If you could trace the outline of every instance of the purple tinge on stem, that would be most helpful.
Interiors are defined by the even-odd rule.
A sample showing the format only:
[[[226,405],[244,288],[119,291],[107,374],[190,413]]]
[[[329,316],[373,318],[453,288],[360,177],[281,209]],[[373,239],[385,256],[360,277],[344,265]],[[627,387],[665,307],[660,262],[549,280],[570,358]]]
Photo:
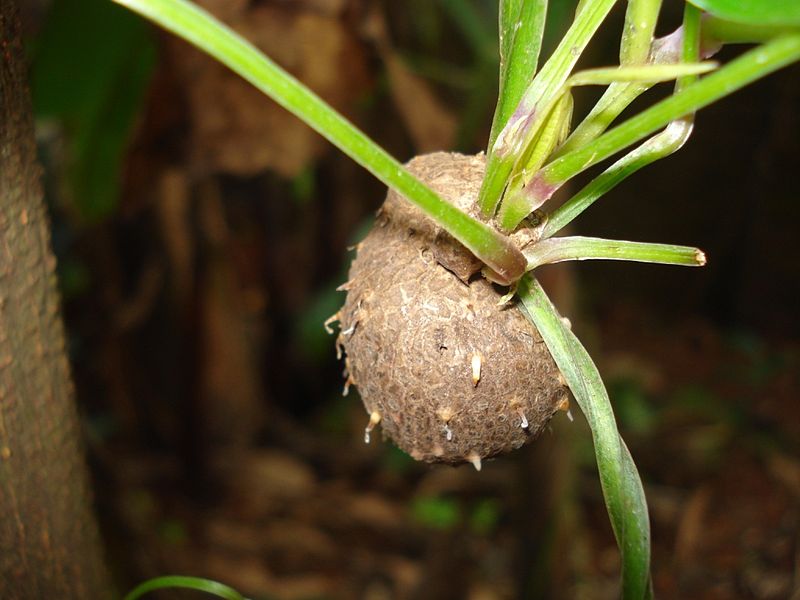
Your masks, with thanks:
[[[654,63],[661,63],[666,64],[679,62],[682,54],[682,49],[684,37],[683,26],[680,26],[672,33],[655,40],[651,52],[651,61]],[[699,52],[700,58],[707,59],[716,54],[722,47],[722,43],[716,40],[706,37],[702,37]],[[707,15],[703,15],[703,20],[706,20]]]
[[[491,281],[503,285],[510,285],[520,279],[526,270],[527,264],[527,260],[522,253],[513,245],[503,251],[495,253],[490,257],[485,255],[484,259],[486,266],[483,270],[484,276]]]
[[[495,143],[495,148],[493,152],[498,156],[516,156],[522,149],[518,147],[526,138],[526,132],[534,121],[537,112],[536,107],[528,108],[521,102],[509,119],[506,125],[500,133]]]
[[[542,173],[537,173],[528,185],[523,188],[523,193],[527,199],[529,212],[532,212],[544,204],[557,191],[561,184],[547,182],[544,178],[539,175]]]

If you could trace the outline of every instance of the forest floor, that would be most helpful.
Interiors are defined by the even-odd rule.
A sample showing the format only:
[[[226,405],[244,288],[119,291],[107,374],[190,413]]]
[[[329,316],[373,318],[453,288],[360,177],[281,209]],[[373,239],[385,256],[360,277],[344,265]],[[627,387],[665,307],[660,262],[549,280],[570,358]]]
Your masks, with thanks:
[[[563,415],[540,440],[513,456],[488,462],[479,474],[470,466],[456,468],[416,464],[375,434],[369,447],[363,443],[364,414],[356,397],[328,403],[303,420],[273,412],[264,444],[213,449],[199,495],[181,485],[181,467],[175,458],[137,448],[109,448],[99,454],[114,457],[113,474],[100,494],[110,544],[128,581],[169,573],[201,575],[225,582],[251,598],[309,599],[338,598],[466,598],[477,600],[516,598],[617,598],[619,561],[596,477],[588,433],[578,413],[573,424]],[[641,470],[649,503],[652,526],[654,587],[658,598],[738,599],[800,599],[800,347],[774,348],[753,337],[722,335],[707,322],[688,322],[667,331],[644,312],[628,307],[608,316],[590,335],[606,341],[592,347],[610,390],[625,438]]]

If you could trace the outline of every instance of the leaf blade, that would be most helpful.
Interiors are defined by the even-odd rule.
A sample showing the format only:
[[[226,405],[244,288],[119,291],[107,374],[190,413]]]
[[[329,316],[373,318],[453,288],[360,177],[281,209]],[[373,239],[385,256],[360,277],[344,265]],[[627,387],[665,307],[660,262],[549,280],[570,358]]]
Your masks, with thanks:
[[[395,159],[309,89],[263,54],[250,43],[201,8],[185,0],[113,0],[142,15],[201,49],[233,70],[283,107],[297,116],[384,183],[397,191],[420,208],[492,269],[500,283],[512,283],[524,273],[525,259],[511,241],[486,224],[471,217],[444,200],[428,186],[415,177]]]
[[[520,281],[518,289],[523,311],[536,326],[564,376],[591,428],[601,483],[612,526],[622,557],[622,597],[626,599],[650,598],[650,531],[648,510],[642,484],[630,453],[619,435],[608,395],[596,367],[578,339],[564,323],[542,288],[533,277],[525,276]]]
[[[795,0],[785,0],[781,1],[771,0],[689,0],[689,2],[715,16],[735,22],[757,25],[800,25],[800,3]]]

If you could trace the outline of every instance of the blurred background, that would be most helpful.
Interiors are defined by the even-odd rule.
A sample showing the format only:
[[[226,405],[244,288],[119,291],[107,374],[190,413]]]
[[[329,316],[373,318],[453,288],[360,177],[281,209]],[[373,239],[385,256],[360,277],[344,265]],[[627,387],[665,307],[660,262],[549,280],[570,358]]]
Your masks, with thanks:
[[[216,578],[257,599],[397,599],[616,598],[620,563],[601,495],[589,433],[581,417],[556,416],[551,431],[527,448],[475,470],[418,464],[379,437],[364,445],[365,415],[356,393],[342,397],[342,366],[321,323],[344,301],[335,288],[346,280],[350,246],[363,237],[385,192],[378,182],[293,117],[205,56],[105,0],[29,0],[23,4],[37,129],[73,366],[105,543],[122,590],[151,575],[178,573]],[[544,269],[542,278],[594,357],[608,386],[624,436],[641,471],[652,512],[654,589],[660,598],[800,598],[800,318],[800,267],[796,245],[800,208],[800,66],[795,65],[700,113],[688,147],[623,183],[574,224],[575,233],[700,246],[710,258],[706,269],[602,263]],[[483,150],[497,93],[496,0],[202,0],[203,4],[354,121],[401,161],[434,149]],[[624,3],[620,3],[580,65],[615,64]],[[552,0],[546,52],[568,24],[575,3]],[[667,1],[660,36],[679,25],[683,3]],[[580,90],[575,115],[585,114],[598,91]],[[648,93],[638,108],[670,92],[665,85]],[[724,50],[724,61],[742,51]]]

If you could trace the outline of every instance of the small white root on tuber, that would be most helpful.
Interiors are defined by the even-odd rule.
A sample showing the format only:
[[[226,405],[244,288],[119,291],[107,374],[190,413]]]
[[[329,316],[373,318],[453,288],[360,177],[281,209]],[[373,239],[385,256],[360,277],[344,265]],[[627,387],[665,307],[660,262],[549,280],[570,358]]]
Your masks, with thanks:
[[[476,352],[472,356],[471,362],[473,386],[476,388],[481,378],[482,364],[482,357],[480,353]]]
[[[375,427],[381,420],[381,415],[377,411],[373,411],[370,415],[368,424],[365,429],[364,436],[364,440],[366,444],[370,444],[370,435],[372,431]]]
[[[340,320],[340,313],[338,310],[336,313],[328,318],[324,321],[323,326],[325,330],[328,334],[333,334],[334,330],[330,325]]]
[[[477,453],[473,452],[466,457],[466,460],[472,464],[476,470],[480,472],[482,468],[482,464],[481,457]]]

